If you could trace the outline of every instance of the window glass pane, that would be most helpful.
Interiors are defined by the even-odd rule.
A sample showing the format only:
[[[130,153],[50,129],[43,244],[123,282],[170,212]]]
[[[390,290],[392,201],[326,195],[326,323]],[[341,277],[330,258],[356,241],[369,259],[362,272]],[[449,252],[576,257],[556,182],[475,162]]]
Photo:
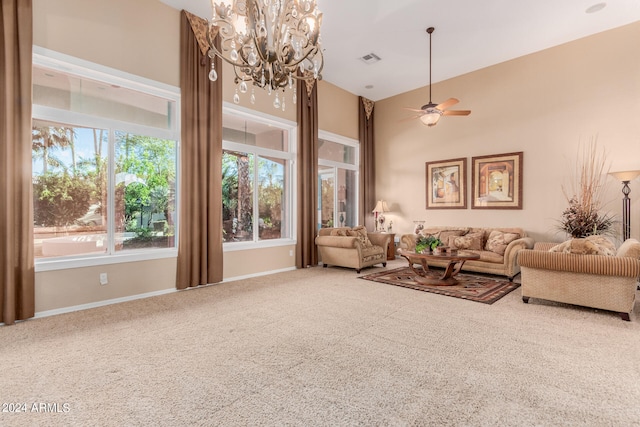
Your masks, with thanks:
[[[352,227],[357,225],[357,201],[355,197],[357,185],[356,180],[356,171],[337,168],[338,184],[338,188],[337,192],[338,202],[338,214],[336,220],[340,226],[347,226]]]
[[[321,228],[334,227],[335,219],[334,220],[335,198],[335,173],[334,168],[319,166],[319,187],[318,191],[319,197],[319,225]]]
[[[175,243],[176,148],[175,141],[117,131],[115,147],[115,226],[116,250],[159,248],[174,247]]]
[[[251,154],[227,150],[223,150],[222,163],[222,190],[223,212],[223,238],[225,242],[242,241],[253,241],[253,182],[254,156]]]
[[[355,153],[355,148],[347,145],[326,140],[320,139],[319,144],[318,153],[319,159],[328,160],[343,163],[352,164],[356,164]]]
[[[252,121],[230,114],[223,114],[223,140],[238,143],[281,151],[288,151],[288,131],[278,128],[268,124]]]
[[[36,258],[66,256],[80,254],[104,253],[108,250],[106,226],[107,222],[107,172],[107,131],[103,129],[94,129],[48,122],[33,119],[32,143],[34,218],[34,245]]]
[[[283,211],[284,213],[285,169],[286,161],[282,159],[259,157],[258,177],[259,181],[258,188],[259,218],[259,239],[263,240],[287,237],[284,232]]]
[[[89,79],[34,65],[33,72],[33,103],[66,111],[79,112],[86,114],[163,129],[171,129],[176,109],[175,102],[167,99],[111,84]]]

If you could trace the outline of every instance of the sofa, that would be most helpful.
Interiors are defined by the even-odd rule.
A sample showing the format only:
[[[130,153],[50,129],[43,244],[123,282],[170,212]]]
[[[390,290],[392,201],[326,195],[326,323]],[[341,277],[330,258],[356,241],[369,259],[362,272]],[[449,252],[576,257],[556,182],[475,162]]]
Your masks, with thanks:
[[[473,227],[433,226],[421,229],[420,235],[437,237],[442,241],[443,245],[465,251],[480,254],[480,259],[466,261],[462,267],[462,271],[468,271],[506,276],[511,280],[521,271],[517,261],[517,257],[520,250],[533,248],[534,240],[526,235],[525,231],[521,228],[495,228]],[[401,247],[406,250],[415,250],[415,244],[418,234],[406,234],[401,236]],[[449,261],[433,260],[428,260],[428,266],[446,267]]]
[[[537,242],[532,250],[521,250],[518,259],[522,272],[522,300],[526,303],[533,298],[618,312],[623,320],[630,321],[630,313],[633,309],[640,270],[640,242],[635,239],[627,239],[617,250],[609,248],[600,248],[592,243],[592,239],[572,239],[561,244],[542,242]]]
[[[387,249],[392,235],[381,233],[368,233],[364,226],[351,227],[321,228],[315,240],[319,253],[321,262],[325,268],[329,265],[354,268],[359,274],[362,268],[380,264],[386,267]]]

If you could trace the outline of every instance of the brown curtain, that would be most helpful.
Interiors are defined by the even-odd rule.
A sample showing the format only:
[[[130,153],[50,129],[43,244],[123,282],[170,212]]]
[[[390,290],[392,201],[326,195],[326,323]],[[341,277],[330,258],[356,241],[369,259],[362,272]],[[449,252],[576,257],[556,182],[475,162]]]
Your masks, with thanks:
[[[221,178],[222,146],[222,73],[220,60],[216,58],[217,81],[211,82],[208,78],[210,64],[203,41],[202,31],[206,31],[206,21],[182,11],[181,17],[180,58],[181,116],[180,226],[176,288],[181,289],[222,281],[223,275]]]
[[[308,81],[298,80],[297,85],[297,113],[298,135],[298,158],[297,173],[298,177],[297,236],[296,261],[297,268],[304,268],[318,265],[318,257],[317,248],[315,244],[317,208],[318,146],[318,126],[317,85],[315,80]]]
[[[0,93],[0,321],[8,325],[33,316],[35,311],[34,294],[35,273],[34,269],[32,179],[31,152],[32,52],[32,0],[2,0],[0,6]]]
[[[374,119],[374,102],[359,96],[359,131],[360,153],[360,178],[359,223],[365,225],[369,231],[375,229],[374,217],[371,213],[376,205],[375,186],[375,162]]]

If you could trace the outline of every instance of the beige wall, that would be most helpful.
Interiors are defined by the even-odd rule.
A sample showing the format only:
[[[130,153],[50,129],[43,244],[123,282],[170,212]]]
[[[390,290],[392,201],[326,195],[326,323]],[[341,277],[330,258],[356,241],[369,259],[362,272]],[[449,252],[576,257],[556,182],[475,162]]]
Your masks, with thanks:
[[[34,0],[34,44],[38,46],[171,85],[179,86],[179,42],[180,12],[154,0]],[[41,312],[175,288],[176,259],[166,259],[36,273],[36,311]],[[295,267],[294,245],[271,248],[226,252],[224,256],[224,280]],[[321,129],[352,138],[357,138],[357,97],[323,81],[319,87],[319,120]],[[240,106],[292,121],[296,121],[296,110],[289,91],[285,94],[286,107],[284,112],[273,107],[273,95],[269,97],[264,91],[256,90],[256,105],[249,104],[249,93],[241,95]],[[225,66],[223,99],[232,104],[235,87],[232,70]],[[99,286],[99,274],[105,272],[109,275],[109,285]],[[340,98],[338,102],[331,102],[332,97]]]
[[[640,22],[441,82],[433,86],[433,100],[439,103],[452,96],[462,101],[452,109],[472,109],[469,117],[444,117],[436,127],[428,128],[418,121],[400,122],[411,114],[402,107],[418,108],[428,102],[428,87],[376,102],[376,198],[388,200],[393,211],[387,215],[387,220],[393,220],[396,233],[412,232],[414,220],[425,220],[431,225],[522,226],[537,240],[563,240],[565,235],[556,231],[557,222],[567,204],[561,185],[569,185],[579,146],[597,137],[598,146],[606,148],[612,171],[640,168],[640,57],[636,52],[640,37]],[[425,162],[465,157],[469,160],[467,186],[471,185],[471,156],[524,151],[523,210],[473,210],[469,208],[465,210],[425,210]],[[621,221],[621,184],[609,176],[604,199],[607,208]],[[640,178],[632,182],[632,237],[640,238]]]

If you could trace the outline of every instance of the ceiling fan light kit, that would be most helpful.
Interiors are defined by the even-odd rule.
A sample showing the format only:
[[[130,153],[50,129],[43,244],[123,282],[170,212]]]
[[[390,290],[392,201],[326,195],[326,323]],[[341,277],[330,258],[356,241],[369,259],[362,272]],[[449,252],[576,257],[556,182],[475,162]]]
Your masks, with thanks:
[[[427,126],[431,127],[436,125],[442,116],[465,116],[470,114],[471,110],[446,110],[460,101],[454,98],[450,98],[442,103],[436,104],[432,102],[432,71],[431,73],[432,63],[431,59],[432,55],[432,49],[431,36],[435,29],[434,27],[429,27],[426,31],[429,35],[429,103],[422,106],[419,110],[409,108],[407,109],[420,113],[414,118],[419,118],[421,122]]]

